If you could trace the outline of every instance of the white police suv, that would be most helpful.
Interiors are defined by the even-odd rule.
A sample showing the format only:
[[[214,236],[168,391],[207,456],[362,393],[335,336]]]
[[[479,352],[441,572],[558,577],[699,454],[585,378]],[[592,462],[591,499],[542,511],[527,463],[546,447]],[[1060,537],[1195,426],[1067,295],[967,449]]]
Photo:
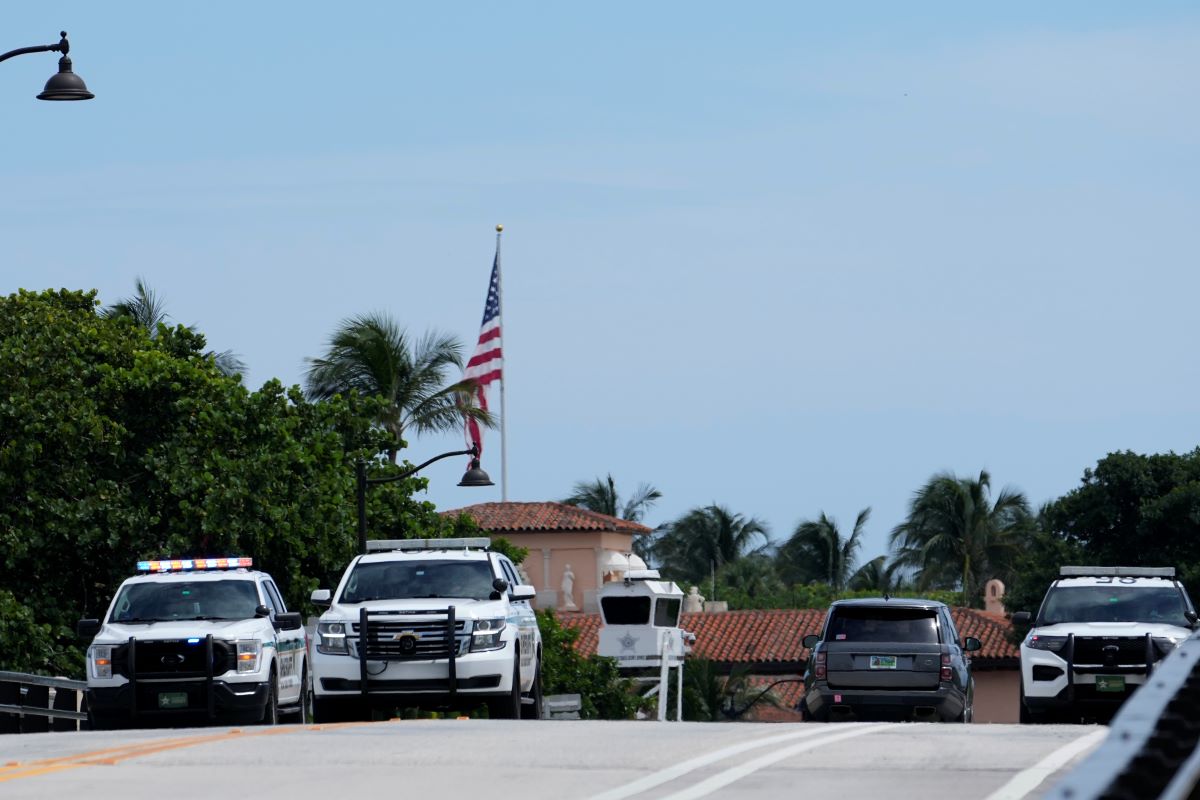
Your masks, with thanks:
[[[82,638],[94,637],[87,653],[87,699],[89,718],[94,728],[124,727],[142,724],[213,721],[277,723],[281,713],[292,712],[301,723],[306,709],[306,638],[299,613],[288,613],[271,575],[250,569],[253,559],[237,557],[142,561],[137,564],[139,574],[122,582],[103,619],[81,619],[76,629]]]
[[[446,708],[469,712],[486,701],[491,718],[541,717],[541,638],[532,604],[535,587],[520,583],[515,565],[504,555],[490,550],[488,538],[367,541],[367,553],[356,557],[346,569],[334,594],[323,588],[312,593],[313,604],[329,607],[318,622],[312,657],[315,720],[370,719],[373,709]]]
[[[1193,633],[1198,618],[1185,589],[1176,579],[1174,567],[1110,567],[1064,566],[1046,594],[1035,618],[1026,611],[1013,614],[1013,624],[1033,624],[1020,647],[1020,721],[1026,723],[1056,721],[1078,721],[1084,717],[1107,717],[1148,678],[1158,662]]]

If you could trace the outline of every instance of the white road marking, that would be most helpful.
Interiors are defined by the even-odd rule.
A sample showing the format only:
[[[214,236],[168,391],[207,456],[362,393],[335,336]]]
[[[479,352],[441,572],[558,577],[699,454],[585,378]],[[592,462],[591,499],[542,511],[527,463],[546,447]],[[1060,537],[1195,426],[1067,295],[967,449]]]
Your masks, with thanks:
[[[621,800],[673,780],[694,770],[750,750],[778,743],[816,736],[829,730],[824,726],[806,725],[803,731],[753,740],[711,752],[675,765],[600,794],[593,796],[588,800]]]
[[[1089,749],[1105,737],[1110,730],[1106,727],[1102,727],[1063,746],[1052,752],[1036,764],[1015,775],[1010,781],[987,797],[986,800],[1019,800],[1025,797],[1043,781],[1077,755]]]
[[[811,726],[800,732],[756,740],[714,751],[678,764],[593,797],[589,800],[621,800],[683,776],[698,769],[750,750],[800,739],[809,739],[828,733],[829,727]],[[704,796],[756,770],[794,754],[835,742],[884,729],[883,725],[860,725],[851,723],[837,727],[854,729],[787,748],[725,771],[685,791],[671,795],[664,800],[680,800]]]

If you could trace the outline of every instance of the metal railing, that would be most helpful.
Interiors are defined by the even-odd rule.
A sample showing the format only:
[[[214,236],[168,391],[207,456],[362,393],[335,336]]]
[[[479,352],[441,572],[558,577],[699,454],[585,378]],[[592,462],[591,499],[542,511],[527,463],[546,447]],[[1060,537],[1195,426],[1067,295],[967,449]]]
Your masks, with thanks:
[[[73,731],[90,728],[87,720],[85,691],[87,682],[68,679],[4,671],[0,671],[0,733],[26,733],[54,731]]]
[[[1145,684],[1126,701],[1111,722],[1110,730],[1103,743],[1045,795],[1048,800],[1184,800],[1200,795],[1200,634],[1195,634],[1160,662]]]

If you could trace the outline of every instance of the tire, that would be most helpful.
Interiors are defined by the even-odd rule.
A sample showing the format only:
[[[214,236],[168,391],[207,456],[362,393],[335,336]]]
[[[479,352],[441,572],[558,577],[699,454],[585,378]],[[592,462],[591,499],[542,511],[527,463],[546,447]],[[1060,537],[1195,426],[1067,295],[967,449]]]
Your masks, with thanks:
[[[308,685],[307,664],[302,666],[300,686],[301,686],[300,695],[296,705],[286,710],[290,722],[298,724],[306,724],[313,718],[312,705],[312,694]]]
[[[542,718],[543,710],[543,698],[542,675],[541,660],[539,656],[536,666],[533,686],[529,694],[534,703],[527,705],[522,703],[521,710],[521,718],[537,720]]]
[[[277,725],[279,721],[278,688],[278,681],[277,674],[273,668],[270,674],[269,684],[268,697],[264,707],[260,724],[271,726]]]
[[[507,695],[501,696],[489,701],[489,717],[499,719],[521,719],[521,711],[520,670],[519,671],[520,657],[518,652],[514,659],[511,690]]]
[[[1048,720],[1048,715],[1043,712],[1035,712],[1029,708],[1026,702],[1022,684],[1019,696],[1019,724],[1045,724]]]
[[[356,699],[345,699],[339,698],[321,699],[314,696],[312,703],[313,721],[318,724],[332,723],[370,719],[369,715],[364,716],[361,711],[362,707]]]

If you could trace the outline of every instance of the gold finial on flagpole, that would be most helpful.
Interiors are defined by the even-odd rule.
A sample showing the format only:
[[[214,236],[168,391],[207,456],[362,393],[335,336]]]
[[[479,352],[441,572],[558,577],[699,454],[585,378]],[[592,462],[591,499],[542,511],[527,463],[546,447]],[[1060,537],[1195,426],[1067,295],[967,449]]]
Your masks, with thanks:
[[[495,227],[496,231],[499,233],[503,231],[503,225],[498,223]]]

